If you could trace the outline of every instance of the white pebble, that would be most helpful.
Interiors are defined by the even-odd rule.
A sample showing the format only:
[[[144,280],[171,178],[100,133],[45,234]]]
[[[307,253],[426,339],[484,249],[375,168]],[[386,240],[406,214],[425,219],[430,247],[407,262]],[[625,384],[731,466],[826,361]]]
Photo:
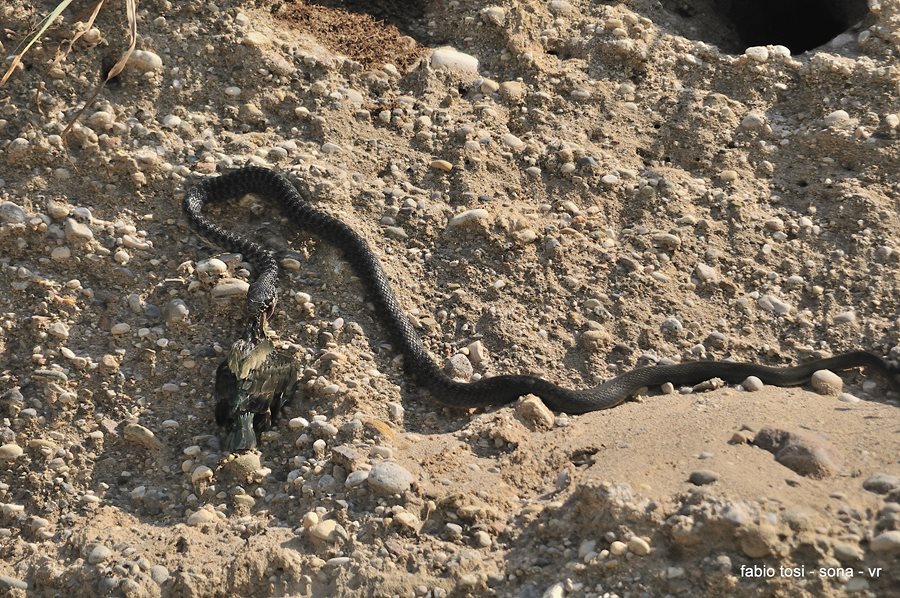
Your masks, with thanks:
[[[102,545],[98,545],[92,549],[88,556],[88,562],[95,565],[107,560],[113,554],[112,550]]]
[[[824,121],[827,126],[834,126],[843,124],[847,123],[850,119],[849,114],[844,110],[840,109],[835,111],[834,111],[825,116]]]
[[[132,329],[128,323],[117,323],[110,328],[110,333],[117,336],[122,335],[127,333]]]
[[[761,390],[764,386],[763,382],[758,377],[754,376],[749,376],[743,381],[741,385],[745,390],[749,392],[753,392]]]
[[[142,72],[161,70],[163,66],[160,56],[150,51],[142,50],[134,50],[128,60],[127,65]]]
[[[249,289],[249,283],[243,280],[234,278],[224,278],[218,282],[211,292],[213,298],[221,298],[228,297],[245,296]]]
[[[489,217],[489,213],[484,209],[479,208],[462,212],[452,217],[448,223],[448,228],[467,227],[481,221],[485,220]]]
[[[607,174],[602,177],[601,180],[602,183],[609,186],[612,186],[618,183],[619,179],[617,175],[611,174]]]
[[[217,518],[216,514],[211,509],[201,508],[190,515],[187,519],[188,525],[197,526],[214,522]]]
[[[637,536],[634,536],[628,541],[627,546],[630,552],[639,556],[645,556],[649,554],[651,550],[650,545],[643,539]]]
[[[506,20],[506,10],[499,6],[491,6],[481,10],[480,14],[482,19],[485,23],[500,26],[504,24]]]
[[[24,451],[18,444],[11,443],[0,446],[0,460],[5,461],[12,461],[17,459],[23,455]]]
[[[309,421],[302,417],[296,417],[289,420],[289,427],[294,430],[303,429],[307,428],[309,425]]]
[[[843,402],[852,404],[857,403],[861,401],[861,399],[849,393],[842,393],[838,396],[838,400]]]
[[[818,370],[811,376],[811,385],[819,394],[826,395],[837,395],[842,392],[843,384],[843,380],[836,374],[828,370]]]
[[[514,150],[519,150],[525,147],[527,145],[520,138],[516,136],[511,133],[506,133],[501,136],[501,141],[510,148]]]
[[[227,271],[227,265],[221,260],[217,258],[212,258],[198,262],[196,263],[196,272],[221,274]]]
[[[398,464],[391,462],[382,462],[375,465],[369,473],[367,480],[369,487],[380,494],[387,495],[401,494],[407,491],[410,487],[415,478],[410,472]]]
[[[191,480],[194,485],[200,482],[204,482],[209,480],[213,478],[213,473],[212,469],[204,465],[198,465],[193,471],[191,475]]]
[[[767,48],[763,46],[753,46],[746,48],[744,54],[750,58],[758,62],[766,62],[769,57],[769,52]]]
[[[433,51],[430,59],[430,63],[433,68],[438,69],[454,70],[473,73],[477,74],[479,64],[477,59],[473,56],[460,52],[453,48],[448,46],[444,46],[438,48]]]
[[[93,239],[93,234],[90,228],[85,224],[77,221],[71,218],[67,218],[64,229],[66,240],[70,242],[87,242]]]

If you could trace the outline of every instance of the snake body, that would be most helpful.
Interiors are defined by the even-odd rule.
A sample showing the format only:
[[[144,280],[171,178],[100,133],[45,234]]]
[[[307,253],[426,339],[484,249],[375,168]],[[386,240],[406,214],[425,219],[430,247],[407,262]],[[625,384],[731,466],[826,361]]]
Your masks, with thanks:
[[[241,379],[242,355],[265,339],[263,325],[273,310],[277,294],[278,261],[274,252],[262,245],[241,237],[211,222],[202,215],[203,204],[232,200],[251,193],[278,203],[298,228],[338,248],[366,289],[379,318],[388,331],[393,345],[403,354],[405,369],[439,403],[453,407],[469,408],[504,404],[527,394],[537,395],[553,410],[576,414],[616,407],[644,387],[655,387],[667,382],[677,385],[689,385],[715,378],[731,383],[740,383],[750,376],[757,376],[763,383],[779,386],[794,386],[806,383],[815,371],[823,369],[838,370],[866,367],[887,378],[894,388],[898,387],[898,371],[879,357],[866,351],[855,351],[790,367],[779,367],[727,361],[700,361],[636,368],[591,388],[575,390],[562,387],[539,377],[524,375],[499,375],[470,382],[459,382],[448,377],[428,354],[419,335],[402,309],[377,257],[363,237],[342,221],[311,206],[289,179],[274,171],[259,167],[245,167],[223,175],[204,179],[186,192],[183,207],[190,223],[198,233],[228,250],[241,253],[256,269],[257,276],[250,286],[247,299],[248,321],[242,341],[245,349],[232,347],[231,368],[224,361],[217,379],[217,419],[228,428],[240,414],[249,409],[265,413],[266,400],[280,404],[289,383],[281,380],[266,387],[266,392],[253,402],[238,398],[237,381],[268,377],[269,368],[278,369],[280,377],[290,376],[282,362],[274,366],[267,359],[252,367],[243,367],[247,375]],[[265,386],[251,380],[250,385]],[[229,445],[246,443],[225,442]]]

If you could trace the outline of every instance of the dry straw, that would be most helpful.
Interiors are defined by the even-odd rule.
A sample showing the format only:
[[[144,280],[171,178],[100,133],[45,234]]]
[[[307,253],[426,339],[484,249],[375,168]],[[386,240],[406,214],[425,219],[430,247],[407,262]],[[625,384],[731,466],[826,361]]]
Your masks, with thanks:
[[[64,140],[74,124],[97,97],[107,82],[119,75],[126,65],[136,46],[137,34],[136,0],[124,0],[125,2],[129,33],[129,45],[112,68],[108,72],[105,78],[62,132],[62,136]],[[15,55],[10,66],[0,80],[0,86],[4,85],[15,71],[28,51],[44,34],[70,4],[74,0],[63,0],[38,24],[37,31],[28,40],[21,51]],[[65,50],[60,46],[51,68],[63,60],[78,39],[90,30],[96,18],[103,6],[105,0],[97,0],[89,17],[84,24],[67,43]]]

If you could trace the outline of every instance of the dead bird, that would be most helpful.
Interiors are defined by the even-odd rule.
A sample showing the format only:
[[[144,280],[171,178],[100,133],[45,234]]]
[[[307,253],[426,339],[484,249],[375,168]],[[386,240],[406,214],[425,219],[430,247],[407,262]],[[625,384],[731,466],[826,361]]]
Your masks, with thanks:
[[[266,333],[267,322],[274,314],[277,297],[275,293],[263,292],[255,282],[248,292],[248,310],[250,317],[243,336],[232,344],[225,359],[218,366],[214,385],[215,417],[217,424],[223,427],[222,449],[232,452],[254,449],[257,444],[257,435],[269,429],[278,418],[283,407],[292,397],[298,381],[298,365],[289,355],[278,352]]]

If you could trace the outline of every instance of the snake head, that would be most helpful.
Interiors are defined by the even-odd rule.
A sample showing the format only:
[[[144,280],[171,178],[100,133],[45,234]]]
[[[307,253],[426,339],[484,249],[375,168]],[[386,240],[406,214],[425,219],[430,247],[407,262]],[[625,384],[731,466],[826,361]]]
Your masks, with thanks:
[[[262,275],[249,286],[247,298],[247,312],[253,323],[251,327],[256,328],[256,333],[260,338],[265,336],[264,330],[270,319],[274,316],[278,298],[275,277],[275,273],[266,273]]]

